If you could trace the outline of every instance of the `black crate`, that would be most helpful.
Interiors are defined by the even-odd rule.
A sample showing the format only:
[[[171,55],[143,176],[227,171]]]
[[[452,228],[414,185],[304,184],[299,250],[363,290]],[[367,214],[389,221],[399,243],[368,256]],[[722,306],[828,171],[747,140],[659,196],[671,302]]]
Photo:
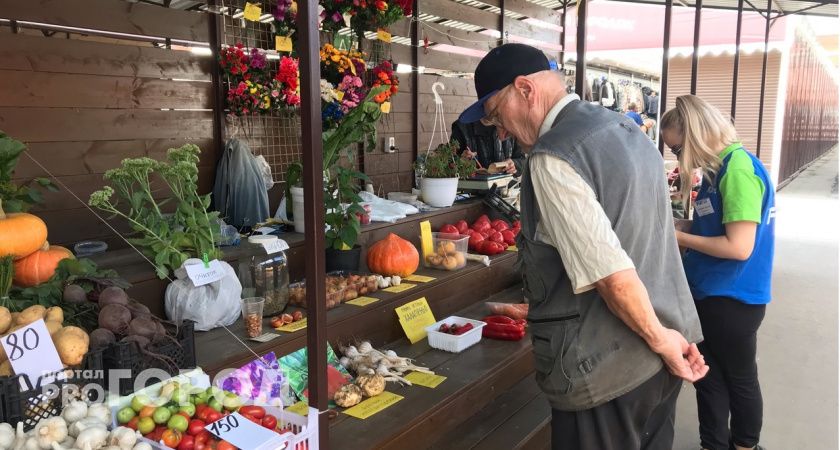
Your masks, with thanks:
[[[148,369],[159,369],[171,376],[178,375],[179,369],[191,369],[196,367],[196,361],[194,331],[194,322],[186,320],[178,327],[164,322],[168,335],[173,337],[172,340],[150,345],[149,352],[158,354],[168,358],[168,361],[162,361],[142,353],[135,343],[118,342],[107,347],[103,354],[103,364],[106,371],[106,389],[111,389],[112,383],[109,375],[116,376],[110,371],[120,369],[130,371],[130,378],[121,378],[118,383],[118,395],[123,396],[129,395],[135,392],[135,381],[141,372]],[[160,381],[152,378],[145,384],[150,385]]]
[[[89,352],[85,357],[81,366],[73,371],[73,376],[65,380],[48,383],[43,383],[41,377],[33,384],[27,375],[17,375],[10,377],[0,377],[0,394],[2,398],[0,412],[0,422],[5,422],[15,427],[23,420],[25,431],[32,429],[40,420],[59,415],[64,407],[63,400],[68,401],[75,398],[81,399],[82,393],[86,394],[84,399],[93,402],[103,402],[105,398],[103,359],[102,350]]]

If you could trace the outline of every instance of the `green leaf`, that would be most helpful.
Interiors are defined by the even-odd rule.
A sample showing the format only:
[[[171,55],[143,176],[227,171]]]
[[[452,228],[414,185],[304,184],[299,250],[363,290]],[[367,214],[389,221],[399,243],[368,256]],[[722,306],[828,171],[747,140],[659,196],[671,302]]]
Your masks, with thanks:
[[[358,237],[358,232],[349,227],[350,228],[345,228],[341,230],[340,236],[343,243],[350,247],[354,246]]]

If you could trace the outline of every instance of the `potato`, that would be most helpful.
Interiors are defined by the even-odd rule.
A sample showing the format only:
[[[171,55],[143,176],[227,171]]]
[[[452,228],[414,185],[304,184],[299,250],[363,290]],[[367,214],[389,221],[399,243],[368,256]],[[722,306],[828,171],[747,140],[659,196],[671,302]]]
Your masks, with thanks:
[[[82,330],[76,327],[63,327],[53,335],[53,340],[62,363],[71,366],[76,366],[82,363],[83,359],[89,348],[89,336]]]
[[[48,330],[50,335],[52,336],[62,328],[62,324],[63,323],[51,320],[46,322],[46,327]]]
[[[64,314],[62,308],[56,306],[50,308],[46,310],[45,317],[45,321],[49,322],[50,321],[54,321],[60,323],[58,324],[63,324],[64,318]]]
[[[0,364],[0,376],[5,376],[7,377],[12,376],[12,369],[10,361],[6,360]]]
[[[0,334],[4,333],[11,327],[12,321],[12,316],[8,308],[4,307],[0,307]]]
[[[18,319],[20,315],[20,312],[12,312],[11,315],[12,321],[12,325],[17,324]],[[8,330],[7,331],[8,333]]]
[[[28,308],[27,308],[21,312],[17,319],[17,325],[27,325],[36,321],[40,319],[43,319],[46,313],[46,307],[39,305],[34,305]]]

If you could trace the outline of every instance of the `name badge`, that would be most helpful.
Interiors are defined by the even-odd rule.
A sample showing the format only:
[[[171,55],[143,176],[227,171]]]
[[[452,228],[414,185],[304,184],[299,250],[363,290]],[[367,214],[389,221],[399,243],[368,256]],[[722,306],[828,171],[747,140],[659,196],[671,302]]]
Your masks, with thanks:
[[[711,202],[709,198],[704,198],[699,200],[695,204],[695,208],[699,216],[702,217],[714,213],[714,209]]]

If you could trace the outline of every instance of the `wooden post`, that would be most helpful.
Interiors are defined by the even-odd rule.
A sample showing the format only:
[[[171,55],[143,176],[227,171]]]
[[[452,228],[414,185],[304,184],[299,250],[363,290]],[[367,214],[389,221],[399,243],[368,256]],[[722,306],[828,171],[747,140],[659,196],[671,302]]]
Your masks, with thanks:
[[[318,4],[316,0],[305,0],[300,2],[297,24],[300,35],[301,119],[303,158],[303,173],[306,264],[305,263],[307,314],[308,319],[307,336],[309,387],[309,404],[321,411],[328,411],[327,382],[327,351],[325,263],[323,168],[323,152],[321,116],[319,39],[318,28]],[[319,414],[319,441],[321,449],[328,449],[329,425],[326,414]]]
[[[663,51],[659,98],[659,113],[657,117],[657,128],[661,130],[660,124],[662,116],[667,104],[667,87],[669,71],[669,59],[670,43],[671,27],[673,0],[665,0],[665,12],[663,36]],[[657,135],[658,143],[659,152],[664,155],[664,141]]]
[[[692,95],[696,95],[699,66],[699,50],[701,26],[702,4],[702,0],[696,0],[695,7],[694,28],[693,43],[692,64],[691,79],[690,92]]]
[[[417,161],[418,151],[420,144],[420,125],[419,102],[420,76],[419,61],[420,45],[419,0],[413,0],[413,7],[411,33],[412,57],[412,80],[413,84],[412,101],[412,140],[413,144],[412,155],[413,161]],[[415,177],[412,175],[412,187],[414,182]]]
[[[562,9],[561,18],[561,26],[562,26],[560,43],[561,47],[560,54],[560,62],[559,67],[561,70],[565,70],[565,59],[566,37],[566,20],[567,14],[568,0],[564,0]]]

